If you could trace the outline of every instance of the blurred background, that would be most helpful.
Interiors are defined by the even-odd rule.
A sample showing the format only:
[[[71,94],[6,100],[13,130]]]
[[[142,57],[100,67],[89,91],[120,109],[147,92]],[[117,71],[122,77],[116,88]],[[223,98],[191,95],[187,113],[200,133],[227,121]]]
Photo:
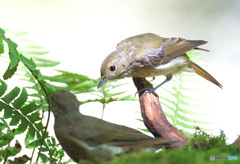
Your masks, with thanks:
[[[155,33],[164,37],[181,37],[187,39],[205,40],[209,42],[201,47],[210,50],[210,52],[200,52],[201,57],[205,60],[204,67],[211,74],[225,87],[221,89],[201,78],[199,78],[201,84],[206,85],[208,89],[201,92],[201,96],[206,99],[211,98],[208,108],[200,109],[211,114],[207,117],[202,117],[203,121],[207,121],[212,122],[212,134],[219,134],[220,129],[224,130],[228,138],[227,142],[232,143],[240,133],[239,127],[240,123],[239,117],[240,113],[239,101],[240,85],[239,73],[240,69],[240,51],[239,47],[240,43],[240,1],[230,0],[204,0],[200,1],[194,0],[190,1],[186,0],[179,1],[175,0],[117,0],[113,1],[107,0],[33,0],[7,0],[9,1],[0,0],[0,28],[29,32],[29,38],[50,52],[46,57],[50,59],[59,61],[62,63],[56,68],[76,73],[83,74],[95,79],[100,77],[100,70],[101,64],[105,57],[111,52],[115,50],[117,43],[126,38],[135,35],[148,32]],[[140,107],[138,101],[135,102],[112,103],[107,106],[103,119],[116,123],[135,128],[144,128],[143,123],[136,120],[142,116],[136,111],[140,111]],[[81,106],[81,111],[86,114],[101,117],[101,104],[92,103]],[[134,95],[136,90],[130,77],[120,81],[129,82],[131,87],[129,93]],[[53,132],[53,116],[49,130]],[[165,77],[157,77],[162,81]]]

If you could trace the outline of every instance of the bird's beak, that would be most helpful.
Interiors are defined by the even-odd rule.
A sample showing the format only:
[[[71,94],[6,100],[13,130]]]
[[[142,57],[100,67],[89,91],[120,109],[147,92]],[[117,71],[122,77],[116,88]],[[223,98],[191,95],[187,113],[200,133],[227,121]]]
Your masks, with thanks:
[[[105,78],[102,78],[99,83],[97,88],[99,89],[104,83],[108,81],[109,77]]]

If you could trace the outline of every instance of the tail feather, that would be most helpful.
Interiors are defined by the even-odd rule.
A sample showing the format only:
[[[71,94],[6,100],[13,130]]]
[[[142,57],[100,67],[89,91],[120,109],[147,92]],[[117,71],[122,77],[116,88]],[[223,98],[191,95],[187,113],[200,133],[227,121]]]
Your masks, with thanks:
[[[220,87],[221,88],[223,88],[223,86],[212,76],[198,65],[195,63],[194,62],[190,61],[191,66],[197,74],[201,76],[207,80]]]

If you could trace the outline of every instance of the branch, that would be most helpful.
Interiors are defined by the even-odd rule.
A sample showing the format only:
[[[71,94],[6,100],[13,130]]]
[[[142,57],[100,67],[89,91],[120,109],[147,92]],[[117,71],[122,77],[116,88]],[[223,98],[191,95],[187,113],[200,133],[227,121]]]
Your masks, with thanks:
[[[156,137],[163,137],[170,140],[179,140],[171,145],[172,148],[177,148],[181,147],[187,142],[188,138],[187,136],[178,130],[172,125],[169,123],[163,111],[158,99],[157,95],[154,93],[145,92],[145,91],[141,89],[148,88],[152,88],[152,84],[148,82],[145,78],[133,78],[133,81],[139,92],[140,90],[139,96],[139,100],[141,108],[142,118],[143,116],[143,121],[148,130]]]

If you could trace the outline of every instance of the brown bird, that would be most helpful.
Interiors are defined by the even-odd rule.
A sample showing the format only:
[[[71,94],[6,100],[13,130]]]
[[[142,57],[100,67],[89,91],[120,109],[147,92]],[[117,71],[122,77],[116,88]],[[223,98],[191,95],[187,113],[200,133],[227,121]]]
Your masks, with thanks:
[[[79,102],[74,94],[67,91],[59,90],[51,93],[51,108],[53,113],[55,117],[55,121],[54,128],[56,136],[63,148],[66,152],[75,162],[79,162],[79,160],[93,160],[97,161],[110,160],[113,156],[118,155],[122,153],[127,153],[140,150],[147,147],[157,146],[159,148],[170,144],[174,142],[163,138],[153,138],[144,134],[137,130],[128,127],[115,124],[96,118],[84,115],[79,112]]]
[[[101,69],[101,79],[98,85],[99,89],[103,84],[109,80],[125,78],[126,77],[153,77],[162,75],[166,75],[166,80],[154,88],[148,91],[152,92],[159,87],[168,81],[172,79],[172,75],[184,71],[191,72],[195,72],[207,80],[218,86],[222,89],[222,85],[212,76],[198,65],[190,60],[186,53],[187,52],[193,49],[208,51],[204,49],[197,47],[208,42],[200,40],[188,40],[180,38],[167,38],[161,37],[155,34],[149,33],[134,36],[126,39],[118,43],[116,50],[106,57],[102,64]]]

